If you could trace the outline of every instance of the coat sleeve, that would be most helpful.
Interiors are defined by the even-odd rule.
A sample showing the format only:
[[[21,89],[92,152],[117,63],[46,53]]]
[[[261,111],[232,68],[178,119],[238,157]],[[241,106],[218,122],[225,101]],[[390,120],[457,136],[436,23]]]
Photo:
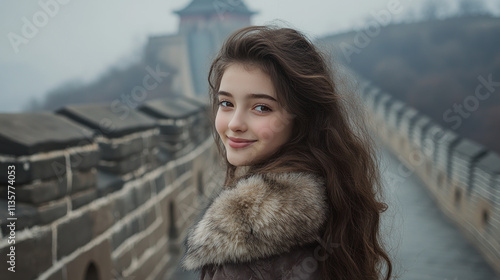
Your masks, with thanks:
[[[298,279],[309,280],[321,280],[318,261],[314,256],[314,247],[309,248],[301,248],[282,255],[263,259],[252,262],[239,264],[227,264],[220,266],[206,266],[201,270],[200,280],[290,280],[294,280]]]

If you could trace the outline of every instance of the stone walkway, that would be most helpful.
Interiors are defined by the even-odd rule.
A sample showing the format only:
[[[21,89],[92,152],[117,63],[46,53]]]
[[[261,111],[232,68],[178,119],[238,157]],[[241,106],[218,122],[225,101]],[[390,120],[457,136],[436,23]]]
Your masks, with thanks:
[[[440,210],[430,195],[430,193],[416,175],[412,175],[403,180],[390,180],[396,175],[401,164],[394,156],[384,149],[381,155],[382,169],[387,188],[385,196],[390,208],[384,218],[385,225],[389,225],[389,242],[396,272],[400,278],[394,279],[418,280],[499,280],[492,269],[480,254],[452,223],[447,218]]]
[[[383,150],[380,155],[384,177],[387,186],[385,197],[390,207],[383,218],[385,233],[391,252],[396,272],[394,279],[413,280],[500,280],[476,249],[466,240],[458,229],[442,214],[425,188],[414,174],[404,180],[391,180],[398,172],[398,168],[401,163],[387,151]],[[179,280],[194,280],[198,279],[196,274],[178,271],[172,279]]]

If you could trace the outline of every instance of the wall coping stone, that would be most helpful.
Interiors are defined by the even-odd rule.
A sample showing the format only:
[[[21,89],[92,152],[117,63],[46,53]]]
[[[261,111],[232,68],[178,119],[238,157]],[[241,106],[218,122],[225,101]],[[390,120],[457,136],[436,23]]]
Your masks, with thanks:
[[[110,106],[105,104],[88,104],[84,105],[72,105],[64,107],[56,112],[91,128],[97,132],[109,138],[115,138],[136,132],[150,129],[156,127],[156,121],[148,116],[136,110],[131,109],[126,112],[112,112]]]
[[[92,131],[85,127],[64,117],[47,112],[32,113],[0,114],[0,154],[20,156],[55,150],[60,150],[62,146],[76,146],[84,140],[93,141]]]
[[[469,139],[463,138],[462,138],[460,142],[457,144],[453,150],[453,157],[457,156],[461,158],[472,159],[473,159],[479,156],[485,152],[486,152],[486,148],[483,146]]]
[[[481,169],[491,174],[496,174],[500,175],[500,155],[492,151],[490,151],[477,162],[476,167]]]
[[[165,119],[172,119],[185,118],[190,116],[199,112],[201,106],[189,103],[185,101],[178,97],[168,98],[158,99],[147,101],[139,108],[139,110],[156,118]]]

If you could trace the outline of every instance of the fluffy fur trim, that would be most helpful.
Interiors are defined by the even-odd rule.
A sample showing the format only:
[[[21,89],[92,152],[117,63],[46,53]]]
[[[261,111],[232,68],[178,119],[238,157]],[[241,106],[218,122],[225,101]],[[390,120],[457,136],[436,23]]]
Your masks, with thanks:
[[[318,234],[326,218],[327,212],[327,205],[324,185],[322,180],[310,174],[297,173],[277,174],[256,175],[240,180],[234,188],[225,189],[216,197],[199,222],[192,227],[188,233],[186,244],[186,253],[183,259],[183,267],[188,270],[199,269],[206,265],[221,265],[227,263],[238,263],[247,262],[288,252],[295,247],[311,243],[319,239]]]

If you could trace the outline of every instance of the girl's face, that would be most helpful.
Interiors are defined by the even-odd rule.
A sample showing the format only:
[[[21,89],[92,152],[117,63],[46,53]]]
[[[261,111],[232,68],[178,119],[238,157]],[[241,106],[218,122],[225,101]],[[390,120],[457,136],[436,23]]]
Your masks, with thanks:
[[[215,121],[216,129],[225,147],[228,161],[233,165],[238,166],[251,165],[265,159],[270,156],[289,140],[292,130],[292,116],[281,107],[277,101],[277,96],[272,82],[269,76],[257,67],[240,64],[231,64],[225,71],[222,77],[218,94],[219,106]]]

